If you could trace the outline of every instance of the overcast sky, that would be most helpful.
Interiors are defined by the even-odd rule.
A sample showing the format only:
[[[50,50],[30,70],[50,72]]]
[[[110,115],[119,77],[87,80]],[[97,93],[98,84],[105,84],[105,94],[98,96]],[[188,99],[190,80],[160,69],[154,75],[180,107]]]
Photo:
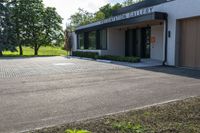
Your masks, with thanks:
[[[57,11],[62,17],[64,19],[63,22],[63,27],[65,27],[66,21],[67,23],[69,17],[76,12],[78,8],[82,8],[90,12],[94,12],[93,13],[98,10],[98,8],[108,3],[112,3],[113,4],[119,2],[120,2],[120,3],[124,1],[125,0],[44,0],[44,2],[45,6],[56,7]]]

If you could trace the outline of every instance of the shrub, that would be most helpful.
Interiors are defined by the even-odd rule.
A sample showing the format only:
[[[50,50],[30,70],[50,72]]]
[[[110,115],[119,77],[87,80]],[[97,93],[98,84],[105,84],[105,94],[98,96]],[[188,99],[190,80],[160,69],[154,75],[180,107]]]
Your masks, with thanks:
[[[128,62],[130,62],[135,63],[140,62],[140,58],[138,57],[131,57],[119,56],[105,55],[103,56],[98,56],[98,59],[112,60],[115,61]]]
[[[96,59],[98,57],[98,53],[96,52],[85,52],[77,51],[73,51],[72,54],[74,56],[82,57]]]
[[[138,57],[133,57],[117,56],[110,55],[98,56],[100,55],[96,52],[85,52],[79,51],[75,51],[71,53],[73,54],[71,55],[75,56],[88,58],[97,59],[111,60],[114,61],[128,62],[135,63],[140,62],[140,58]]]
[[[77,129],[73,130],[69,129],[64,132],[66,133],[92,133],[90,131],[84,130],[75,130]]]
[[[144,127],[140,124],[134,124],[130,122],[124,122],[126,121],[122,122],[116,122],[112,124],[112,126],[115,130],[116,129],[120,131],[127,132],[140,133],[144,133],[145,131]]]

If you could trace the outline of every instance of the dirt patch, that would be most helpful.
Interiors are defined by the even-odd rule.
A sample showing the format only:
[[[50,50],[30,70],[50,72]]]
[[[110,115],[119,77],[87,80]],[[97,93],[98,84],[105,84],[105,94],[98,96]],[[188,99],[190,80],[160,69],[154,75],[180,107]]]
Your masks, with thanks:
[[[46,128],[39,130],[29,132],[31,133],[64,133],[66,129],[84,129],[92,132],[93,133],[150,133],[200,133],[200,97],[194,97],[196,98],[191,98],[184,100],[161,105],[133,111],[118,114],[84,121],[71,123],[54,127]]]

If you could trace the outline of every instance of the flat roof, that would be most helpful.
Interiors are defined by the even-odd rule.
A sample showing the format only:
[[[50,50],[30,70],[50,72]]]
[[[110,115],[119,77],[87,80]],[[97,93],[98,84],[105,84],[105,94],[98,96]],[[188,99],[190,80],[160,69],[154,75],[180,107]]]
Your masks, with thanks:
[[[109,27],[121,25],[130,24],[131,21],[133,23],[142,22],[141,20],[145,21],[152,20],[157,20],[161,19],[165,20],[167,16],[167,14],[166,13],[158,12],[153,12],[152,6],[158,5],[164,3],[173,1],[175,0],[144,0],[144,1],[128,6],[115,11],[113,11],[113,16],[109,18],[99,21],[87,25],[81,26],[80,25],[77,29],[76,27],[76,32],[85,31],[87,31]]]
[[[139,14],[142,13],[139,11],[137,12],[132,12],[127,14],[123,14],[118,16],[116,16],[100,21],[90,24],[83,26],[78,27],[76,30],[76,32],[80,32],[84,31],[85,32],[94,30],[98,30],[106,28],[111,27],[122,25],[127,25],[139,23],[147,21],[158,20],[166,20],[167,18],[167,13],[159,12],[143,12],[143,14]]]
[[[133,22],[138,22],[141,20],[145,21],[149,20],[147,18],[150,20],[155,19],[153,20],[162,19],[166,19],[167,15],[166,13],[158,12],[153,12],[152,6],[158,5],[164,3],[173,1],[175,0],[144,0],[144,1],[128,6],[115,11],[113,11],[113,16],[109,18],[99,21],[87,25],[81,26],[80,25],[77,29],[76,27],[76,32],[84,31],[88,31],[98,29],[120,25],[129,24],[130,22],[135,23]]]

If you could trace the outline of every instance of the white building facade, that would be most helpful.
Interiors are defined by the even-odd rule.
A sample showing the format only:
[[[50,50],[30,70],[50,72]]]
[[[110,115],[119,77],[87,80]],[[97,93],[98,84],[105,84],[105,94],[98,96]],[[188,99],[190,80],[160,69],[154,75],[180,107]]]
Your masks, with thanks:
[[[73,51],[96,52],[102,55],[136,56],[143,58],[148,58],[157,60],[162,61],[164,65],[187,67],[196,69],[200,69],[200,4],[200,0],[145,0],[145,1],[123,8],[113,12],[113,17],[87,25],[83,26],[77,28],[75,33],[73,33]]]

